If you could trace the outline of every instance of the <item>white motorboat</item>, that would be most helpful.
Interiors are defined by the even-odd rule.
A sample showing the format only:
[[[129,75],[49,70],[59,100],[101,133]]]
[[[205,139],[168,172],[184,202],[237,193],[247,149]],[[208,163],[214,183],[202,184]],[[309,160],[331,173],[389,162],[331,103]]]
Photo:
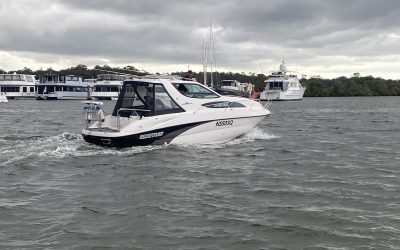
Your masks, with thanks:
[[[249,131],[271,113],[261,103],[247,98],[222,96],[201,84],[195,81],[189,81],[174,77],[154,78],[147,77],[125,80],[112,114],[104,116],[104,112],[99,103],[86,103],[84,110],[86,114],[85,127],[82,131],[83,138],[88,142],[111,147],[124,147],[148,145],[175,144],[205,144],[222,143],[238,137]]]
[[[8,100],[6,94],[2,93],[0,93],[0,102],[8,102]]]
[[[8,99],[30,99],[35,98],[35,75],[18,74],[14,73],[15,74],[0,74],[0,92],[4,94]]]
[[[94,84],[90,82],[83,82],[82,77],[70,75],[65,76],[61,75],[44,75],[40,77],[39,83],[37,85],[36,99],[41,100],[65,100],[90,99],[90,87]]]
[[[123,82],[127,77],[127,75],[109,74],[101,74],[97,75],[97,81],[93,88],[93,90],[91,94],[92,99],[99,100],[117,100],[118,98],[119,92],[122,86]]]
[[[281,62],[279,71],[275,72],[268,76],[267,80],[265,82],[266,84],[265,89],[260,95],[260,100],[299,100],[303,99],[303,96],[306,88],[302,86],[297,77],[297,75],[293,74],[289,71],[287,71],[287,67],[285,61]]]
[[[237,96],[248,97],[248,99],[251,95],[253,89],[253,85],[249,83],[242,83],[236,80],[222,80],[219,85],[216,89],[216,92],[222,95]]]

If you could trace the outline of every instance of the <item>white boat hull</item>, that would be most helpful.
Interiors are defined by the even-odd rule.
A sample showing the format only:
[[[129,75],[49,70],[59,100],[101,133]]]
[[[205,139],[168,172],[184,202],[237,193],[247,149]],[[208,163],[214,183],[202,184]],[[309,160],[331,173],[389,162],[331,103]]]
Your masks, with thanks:
[[[44,94],[38,94],[36,97],[36,99],[43,100],[84,100],[88,99],[88,95],[87,92],[69,92],[65,91],[63,92],[59,92]]]
[[[118,98],[119,93],[117,92],[92,92],[91,94],[91,98],[95,100],[117,100]]]
[[[223,143],[241,136],[245,134],[255,127],[257,124],[263,120],[265,116],[260,116],[258,117],[252,117],[233,119],[221,120],[217,121],[213,121],[197,126],[183,133],[171,141],[170,144],[191,144],[195,142],[197,144],[206,144]],[[227,125],[217,126],[218,123],[223,124]],[[231,125],[228,124],[232,121]]]
[[[260,94],[260,100],[264,101],[271,100],[280,100],[284,101],[295,100],[299,100],[303,99],[304,91],[305,93],[305,88],[302,89],[290,90],[286,91],[274,90],[270,90],[264,91]]]
[[[95,144],[114,147],[126,147],[151,145],[174,144],[209,144],[222,143],[240,137],[248,132],[264,119],[264,117],[270,114],[268,110],[264,115],[259,116],[231,118],[214,120],[210,120],[192,123],[180,124],[176,124],[179,121],[160,123],[164,125],[169,123],[172,125],[159,128],[156,126],[144,132],[142,131],[134,133],[128,131],[116,133],[118,131],[113,131],[97,129],[96,125],[91,129],[85,129],[81,132],[85,140]],[[152,123],[152,121],[147,122],[140,122],[143,123]],[[135,127],[144,127],[138,125]]]

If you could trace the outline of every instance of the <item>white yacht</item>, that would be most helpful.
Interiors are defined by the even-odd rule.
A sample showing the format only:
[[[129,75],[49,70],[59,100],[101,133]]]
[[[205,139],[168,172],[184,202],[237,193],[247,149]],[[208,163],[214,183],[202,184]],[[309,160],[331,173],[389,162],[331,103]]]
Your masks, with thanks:
[[[110,74],[101,74],[97,75],[97,81],[93,88],[93,90],[91,94],[92,99],[99,100],[117,100],[118,98],[119,93],[122,86],[123,82],[127,77],[126,75]]]
[[[28,99],[35,98],[35,75],[17,74],[0,74],[0,92],[4,94],[8,99]]]
[[[271,113],[261,103],[247,98],[222,96],[214,91],[195,81],[189,81],[174,77],[154,78],[146,77],[125,80],[113,111],[111,115],[105,115],[99,102],[90,102],[85,104],[86,124],[82,132],[83,137],[87,142],[112,147],[124,147],[148,145],[175,144],[205,144],[222,143],[238,137],[248,132]]]
[[[280,65],[279,71],[275,72],[268,76],[267,80],[265,82],[266,84],[265,89],[260,95],[260,100],[301,100],[303,97],[306,88],[302,86],[297,77],[297,75],[293,74],[289,71],[287,71],[287,67],[284,59]]]
[[[37,83],[36,99],[41,100],[57,100],[80,99],[90,99],[90,88],[93,83],[87,82],[83,82],[82,77],[70,75],[65,76],[61,75],[45,75],[40,77],[39,83]]]

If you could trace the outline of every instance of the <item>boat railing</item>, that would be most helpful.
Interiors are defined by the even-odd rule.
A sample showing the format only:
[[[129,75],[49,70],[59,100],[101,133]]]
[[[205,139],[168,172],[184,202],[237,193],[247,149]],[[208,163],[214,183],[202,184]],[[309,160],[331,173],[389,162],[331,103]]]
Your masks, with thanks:
[[[101,125],[104,121],[104,114],[102,110],[86,110],[85,115],[85,128],[88,129],[93,123],[97,122],[98,123],[98,127],[100,130],[101,126]]]
[[[141,79],[161,79],[174,80],[181,79],[182,77],[177,75],[161,74],[151,74],[153,75],[148,75],[140,76]]]
[[[98,126],[98,129],[101,129],[101,126],[104,121],[105,115],[104,117],[104,112],[101,105],[99,105],[95,103],[89,103],[84,106],[83,110],[85,114],[85,129],[88,129],[93,123],[97,122]]]
[[[267,101],[264,106],[265,110],[266,108],[267,110],[272,103],[272,99],[267,99]]]
[[[120,118],[121,118],[120,112],[123,111],[133,111],[137,117],[142,118],[143,114],[139,114],[138,112],[151,112],[151,110],[143,109],[124,108],[120,108],[117,112],[117,128],[118,132],[120,132],[121,126]]]

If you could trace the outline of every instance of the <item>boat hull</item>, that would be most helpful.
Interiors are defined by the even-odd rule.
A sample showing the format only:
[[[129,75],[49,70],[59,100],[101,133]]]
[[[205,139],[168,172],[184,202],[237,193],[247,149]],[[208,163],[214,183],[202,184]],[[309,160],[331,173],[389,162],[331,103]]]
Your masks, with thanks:
[[[277,91],[273,90],[267,91],[263,91],[260,95],[260,100],[263,101],[271,100],[278,101],[282,101],[299,100],[303,99],[304,91],[305,93],[305,88],[302,88],[304,89],[285,91]]]
[[[108,131],[103,132],[94,130],[88,130],[84,129],[82,133],[84,140],[90,143],[104,146],[115,147],[122,147],[143,146],[152,145],[175,144],[207,144],[222,143],[236,138],[248,132],[264,119],[265,115],[260,116],[246,117],[206,121],[176,125],[144,132],[127,135],[119,135],[119,133],[107,132]]]

